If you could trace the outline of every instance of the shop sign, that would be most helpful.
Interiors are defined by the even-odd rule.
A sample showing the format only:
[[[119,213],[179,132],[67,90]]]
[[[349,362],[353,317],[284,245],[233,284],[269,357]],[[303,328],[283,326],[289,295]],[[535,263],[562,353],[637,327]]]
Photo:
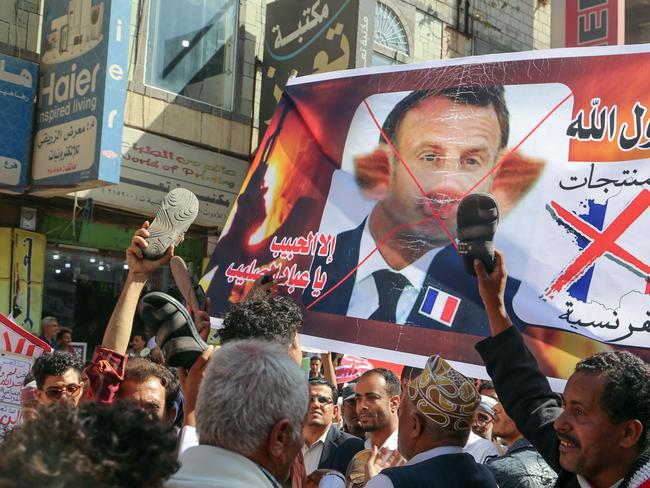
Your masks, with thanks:
[[[22,192],[29,174],[30,152],[30,141],[33,124],[33,115],[36,92],[38,66],[34,63],[19,59],[0,53],[0,191],[11,192]]]
[[[61,187],[89,188],[119,182],[120,163],[119,158],[127,82],[129,31],[131,7],[131,0],[53,0],[45,3],[42,44],[42,58],[36,119],[37,131],[35,135],[32,174],[34,187],[56,191]]]
[[[141,213],[149,218],[154,215],[162,199],[172,188],[183,187],[195,193],[200,202],[199,213],[195,223],[203,226],[222,228],[240,189],[248,169],[248,162],[239,159],[134,129],[125,127],[123,133],[120,184],[84,192],[81,196],[112,207]]]

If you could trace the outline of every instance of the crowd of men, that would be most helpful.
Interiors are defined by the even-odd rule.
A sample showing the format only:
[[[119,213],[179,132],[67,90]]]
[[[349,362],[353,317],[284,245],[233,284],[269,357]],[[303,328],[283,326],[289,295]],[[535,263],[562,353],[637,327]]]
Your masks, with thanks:
[[[629,352],[603,352],[579,361],[561,396],[553,392],[508,313],[520,281],[508,276],[503,257],[497,253],[494,270],[488,274],[480,260],[474,264],[478,281],[469,276],[445,226],[456,227],[455,201],[471,191],[490,191],[494,182],[494,169],[508,143],[510,124],[503,87],[465,86],[439,90],[414,90],[395,105],[384,122],[378,150],[388,183],[372,189],[379,200],[358,228],[339,233],[333,260],[316,256],[311,267],[325,272],[332,283],[351,278],[317,299],[308,287],[302,297],[303,305],[314,305],[312,311],[445,330],[486,337],[475,345],[493,383],[479,383],[462,375],[439,356],[433,343],[424,368],[405,367],[400,378],[388,369],[373,368],[349,384],[337,385],[334,357],[328,353],[310,360],[308,373],[300,368],[303,357],[299,335],[303,321],[301,308],[289,298],[276,293],[278,282],[263,280],[225,315],[218,349],[206,344],[211,322],[208,313],[157,291],[141,297],[151,274],[172,260],[173,245],[163,257],[147,259],[148,222],[136,232],[126,253],[129,273],[102,340],[86,366],[69,350],[70,334],[60,333],[51,317],[45,320],[42,339],[59,350],[38,358],[23,391],[23,423],[8,434],[0,446],[0,487],[130,487],[207,488],[348,487],[389,488],[415,487],[634,488],[650,485],[650,366]],[[464,297],[449,324],[442,325],[431,313],[420,313],[428,292],[446,283],[445,292]],[[157,332],[155,344],[133,331],[133,323],[137,309]],[[400,151],[404,165],[386,150],[386,143]],[[381,251],[360,269],[370,251],[381,245]]]
[[[504,292],[507,274],[503,257],[498,254],[495,270],[488,275],[480,262],[476,263],[479,290],[491,328],[491,336],[475,345],[493,382],[469,380],[434,353],[423,368],[404,367],[401,379],[383,367],[367,371],[352,383],[337,386],[331,354],[312,359],[308,374],[300,368],[303,355],[300,347],[301,309],[289,298],[273,293],[274,282],[260,286],[225,316],[220,348],[206,347],[189,369],[175,370],[139,354],[127,355],[137,303],[149,275],[168,261],[173,250],[155,262],[142,256],[148,233],[145,226],[137,232],[127,253],[129,275],[104,337],[87,366],[73,352],[57,351],[38,357],[23,390],[23,422],[8,434],[0,446],[0,487],[283,487],[552,487],[636,488],[649,478],[647,444],[650,425],[650,366],[629,352],[602,352],[579,362],[562,395],[555,394],[505,311]],[[196,311],[194,317],[199,334],[206,335],[207,313]],[[136,353],[145,348],[140,336]]]

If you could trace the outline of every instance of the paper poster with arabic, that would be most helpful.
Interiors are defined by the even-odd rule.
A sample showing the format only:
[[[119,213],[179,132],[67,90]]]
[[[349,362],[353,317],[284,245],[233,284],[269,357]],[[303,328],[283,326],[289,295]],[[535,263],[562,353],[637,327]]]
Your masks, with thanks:
[[[47,344],[17,325],[0,313],[0,439],[19,422],[21,410],[20,395],[26,376],[29,372],[34,359],[45,353],[51,352],[51,347]]]
[[[548,377],[567,378],[578,359],[600,350],[624,347],[650,359],[650,248],[643,236],[650,222],[650,97],[642,75],[650,68],[650,53],[645,45],[496,55],[420,64],[354,70],[301,77],[289,82],[204,276],[217,316],[242,297],[255,279],[268,272],[285,278],[286,291],[305,308],[304,344],[418,366],[433,352],[456,362],[467,375],[485,375],[474,344],[490,332],[475,278],[466,273],[457,250],[456,212],[459,201],[467,194],[487,191],[497,199],[501,218],[494,242],[504,255],[510,272],[505,292],[506,308]]]

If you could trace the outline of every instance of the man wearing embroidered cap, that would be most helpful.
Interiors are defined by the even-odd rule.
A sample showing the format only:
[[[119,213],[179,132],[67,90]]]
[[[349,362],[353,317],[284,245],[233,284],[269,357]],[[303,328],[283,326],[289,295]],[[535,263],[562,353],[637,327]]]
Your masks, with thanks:
[[[463,452],[463,447],[467,441],[471,428],[472,419],[481,397],[472,383],[438,356],[432,356],[421,375],[409,383],[400,405],[398,437],[399,451],[408,461],[406,465],[384,470],[367,484],[367,488],[434,487],[497,487],[496,482],[487,468],[476,463],[472,456]]]

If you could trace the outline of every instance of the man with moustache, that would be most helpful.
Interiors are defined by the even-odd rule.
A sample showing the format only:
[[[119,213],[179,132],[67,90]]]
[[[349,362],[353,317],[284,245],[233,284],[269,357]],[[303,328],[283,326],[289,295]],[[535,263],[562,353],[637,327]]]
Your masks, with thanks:
[[[532,445],[518,430],[514,422],[506,413],[501,403],[497,402],[494,406],[494,416],[492,433],[503,441],[508,447],[504,455],[497,458],[491,458],[485,464],[494,476],[500,488],[517,488],[521,487],[532,488],[549,488],[555,485],[557,475],[544,460]]]
[[[311,378],[309,382],[309,408],[303,432],[305,440],[302,450],[307,476],[318,469],[332,469],[342,473],[346,472],[348,464],[355,454],[364,448],[362,440],[349,434],[342,432],[332,424],[338,410],[336,388],[324,378]]]
[[[385,448],[392,451],[397,450],[398,409],[400,402],[401,388],[399,378],[389,370],[382,368],[375,368],[364,373],[359,379],[356,386],[356,409],[362,429],[367,433],[365,448],[369,449],[375,447],[379,449]]]
[[[498,252],[495,269],[488,275],[480,262],[475,262],[480,291],[491,327],[491,336],[477,343],[476,348],[480,354],[493,381],[500,401],[522,435],[531,442],[558,476],[555,486],[562,488],[627,488],[638,461],[642,459],[647,448],[650,425],[650,366],[636,356],[626,351],[600,352],[580,361],[566,384],[562,398],[553,392],[545,376],[539,371],[536,361],[524,343],[521,333],[512,325],[504,304],[504,294],[507,272],[503,258]]]
[[[502,87],[459,86],[445,89],[413,91],[395,105],[383,124],[382,132],[402,158],[397,158],[381,135],[377,152],[385,157],[371,164],[372,170],[385,175],[385,186],[369,216],[357,228],[338,234],[333,259],[329,264],[325,257],[315,256],[312,265],[312,275],[319,266],[327,275],[328,287],[337,286],[320,298],[314,298],[310,286],[303,293],[303,302],[313,310],[355,317],[486,336],[489,331],[475,283],[464,271],[462,260],[451,241],[455,238],[457,205],[465,193],[490,191],[494,177],[493,169],[507,145],[509,136],[509,115]],[[507,293],[509,307],[520,282],[509,279]]]
[[[453,487],[496,488],[495,480],[486,467],[477,463],[471,455],[462,451],[470,434],[473,415],[479,403],[479,395],[473,384],[438,356],[431,356],[428,361],[423,373],[408,384],[400,406],[398,443],[400,452],[408,461],[405,465],[384,469],[367,483],[367,488],[397,488],[408,487],[431,488]]]

